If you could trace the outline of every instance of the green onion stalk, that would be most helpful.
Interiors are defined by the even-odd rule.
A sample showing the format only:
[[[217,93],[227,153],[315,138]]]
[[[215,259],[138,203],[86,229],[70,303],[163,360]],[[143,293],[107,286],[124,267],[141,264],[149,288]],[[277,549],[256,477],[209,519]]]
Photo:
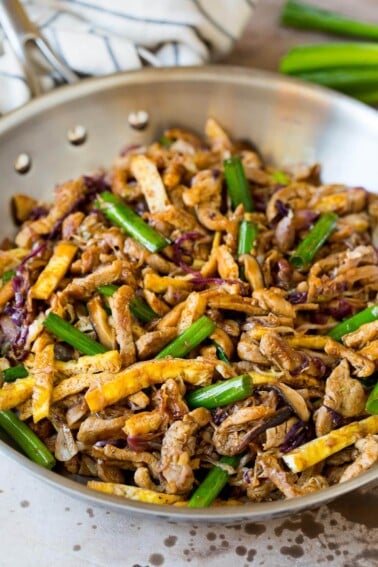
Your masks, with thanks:
[[[186,399],[188,406],[192,409],[202,407],[209,409],[213,409],[227,405],[245,399],[251,395],[253,391],[253,382],[250,374],[244,374],[239,376],[232,378],[201,388],[195,390],[187,394]]]
[[[316,223],[291,256],[290,261],[293,266],[299,269],[306,268],[311,262],[317,252],[326,241],[335,228],[338,218],[336,214],[332,212],[328,212],[323,214],[322,214]]]
[[[157,252],[169,245],[170,241],[149,225],[131,209],[119,198],[115,195],[107,191],[100,194],[100,198],[96,203],[97,207],[102,211],[109,220],[124,230],[128,234],[136,240],[152,253]]]
[[[243,165],[239,156],[234,156],[225,160],[224,161],[224,173],[227,185],[233,208],[235,209],[238,205],[243,204],[245,212],[252,212],[254,209],[254,204],[249,184],[245,174]]]
[[[199,345],[212,334],[216,327],[216,324],[210,319],[207,316],[203,315],[171,343],[166,346],[155,358],[160,359],[166,358],[168,356],[175,358],[183,358],[193,349]]]
[[[307,72],[329,69],[336,69],[340,70],[344,67],[372,68],[378,66],[378,44],[370,43],[354,42],[356,43],[314,44],[293,47],[281,60],[280,65],[280,71],[285,74],[296,75]]]
[[[231,365],[231,363],[226,354],[224,350],[217,342],[213,340],[212,343],[215,346],[216,352],[218,359],[224,362],[229,365]]]
[[[24,378],[28,376],[28,372],[24,365],[16,365],[18,366],[8,368],[4,370],[3,370],[2,374],[5,382],[14,382],[15,380]]]
[[[3,285],[9,281],[16,275],[15,271],[9,270],[11,271],[7,271],[2,274],[1,279]]]
[[[72,346],[80,352],[86,355],[93,355],[107,352],[109,349],[100,343],[92,339],[56,314],[50,312],[43,322],[44,327],[54,335]]]
[[[209,472],[205,478],[192,495],[187,505],[189,508],[201,508],[210,506],[217,497],[228,482],[230,475],[226,469],[216,464]],[[219,463],[235,468],[237,467],[240,461],[240,456],[224,456],[219,459]]]
[[[345,67],[338,69],[324,69],[312,71],[302,72],[298,75],[301,79],[328,87],[337,89],[346,93],[356,93],[363,92],[372,89],[378,90],[378,66],[374,67],[367,67],[363,68],[353,67]]]
[[[54,456],[45,445],[25,423],[18,418],[16,414],[9,410],[0,411],[0,426],[15,442],[30,459],[39,465],[52,470],[56,463]]]
[[[237,253],[239,257],[245,254],[249,254],[255,245],[258,232],[258,226],[250,220],[245,219],[241,221],[239,226],[238,241],[238,248]]]
[[[143,322],[147,323],[158,317],[158,314],[150,308],[148,304],[141,298],[136,296],[131,300],[130,305],[130,310],[135,317],[139,319]],[[120,287],[112,284],[106,284],[108,285],[99,286],[97,289],[100,293],[106,297],[111,297]]]
[[[373,305],[359,312],[338,324],[332,330],[328,332],[328,336],[337,341],[341,341],[343,336],[356,330],[361,326],[367,323],[373,322],[378,319],[378,305]]]
[[[281,23],[287,26],[297,28],[324,31],[347,36],[356,37],[378,41],[378,25],[347,17],[335,12],[326,10],[294,0],[288,0],[285,5],[281,14]]]

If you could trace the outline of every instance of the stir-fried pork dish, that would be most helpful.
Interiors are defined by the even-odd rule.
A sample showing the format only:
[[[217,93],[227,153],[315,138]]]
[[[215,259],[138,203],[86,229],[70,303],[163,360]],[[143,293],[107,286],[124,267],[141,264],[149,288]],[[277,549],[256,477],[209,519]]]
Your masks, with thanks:
[[[353,478],[374,465],[378,457],[378,251],[378,197],[359,187],[321,183],[319,165],[290,167],[282,171],[266,165],[251,144],[232,140],[214,119],[207,120],[204,139],[181,129],[168,129],[157,143],[124,148],[110,170],[72,180],[57,186],[51,205],[17,193],[12,199],[12,210],[18,227],[16,237],[3,240],[0,252],[0,371],[0,425],[32,460],[57,472],[84,477],[92,489],[141,501],[195,507],[269,501],[300,496]]]

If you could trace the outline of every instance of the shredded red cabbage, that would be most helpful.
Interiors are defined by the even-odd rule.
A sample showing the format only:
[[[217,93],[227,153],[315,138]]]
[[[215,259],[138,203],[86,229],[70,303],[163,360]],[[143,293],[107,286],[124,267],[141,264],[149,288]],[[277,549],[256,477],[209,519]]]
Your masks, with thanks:
[[[182,259],[183,253],[190,255],[188,252],[183,250],[182,244],[186,241],[193,241],[205,237],[202,233],[194,231],[185,233],[175,240],[173,244],[173,259],[175,263],[179,266],[187,273],[189,273],[197,277],[201,277],[201,273],[194,270],[187,265]]]
[[[295,212],[296,226],[297,230],[305,230],[309,228],[319,217],[320,213],[310,210],[305,209],[301,210]]]
[[[94,196],[98,193],[100,193],[111,189],[110,185],[107,180],[105,175],[100,175],[92,176],[84,175],[83,178],[84,184],[87,190],[87,196]]]
[[[37,220],[47,215],[48,214],[48,210],[46,207],[42,206],[35,206],[31,211],[28,217],[28,220],[32,221]]]
[[[127,444],[125,439],[115,439],[113,440],[100,440],[95,443],[94,446],[97,447],[101,448],[106,446],[107,445],[111,445],[121,449],[125,448]]]
[[[280,220],[288,215],[289,211],[290,211],[290,207],[289,207],[282,202],[281,200],[277,200],[275,204],[276,204],[276,208],[278,212],[278,213],[275,219],[274,220],[276,221]]]
[[[253,471],[250,469],[248,469],[243,475],[243,479],[247,484],[251,484],[251,475],[253,475]]]
[[[209,277],[202,276],[201,272],[196,271],[189,267],[182,259],[183,253],[190,256],[189,252],[183,249],[182,242],[189,241],[193,241],[205,237],[202,233],[194,231],[183,234],[183,235],[176,239],[173,245],[173,256],[174,262],[182,268],[185,272],[194,276],[190,281],[193,285],[204,286],[211,284],[221,285],[228,284],[243,284],[242,294],[248,293],[248,285],[238,280]]]
[[[354,311],[352,305],[348,301],[344,299],[339,299],[337,306],[330,307],[325,310],[331,315],[331,316],[340,321],[344,320],[352,315]]]
[[[324,404],[323,405],[330,415],[331,416],[333,425],[337,428],[337,427],[341,427],[345,422],[344,417],[338,412],[332,408]]]
[[[306,303],[307,299],[307,292],[301,292],[293,291],[288,294],[287,299],[291,304],[299,304]]]
[[[16,360],[21,361],[26,357],[27,353],[24,349],[28,335],[30,320],[30,315],[27,308],[26,301],[27,294],[30,288],[29,279],[22,274],[25,269],[24,264],[27,260],[36,255],[41,251],[39,245],[35,250],[26,257],[17,268],[16,274],[12,279],[12,284],[15,295],[13,300],[4,308],[3,313],[9,316],[14,325],[18,329],[16,338],[8,344],[8,350],[7,355]]]
[[[319,370],[319,375],[320,377],[324,377],[328,369],[327,370],[327,365],[325,364],[321,358],[314,356],[312,357],[312,361],[316,366]]]
[[[22,278],[22,273],[21,275],[22,270],[27,262],[34,257],[38,255],[45,249],[47,245],[46,243],[43,243],[39,245],[26,256],[22,260],[17,268],[16,272],[17,276]],[[14,277],[12,281],[14,290],[15,292],[17,291],[15,286],[17,286],[16,279],[17,281],[17,277]]]
[[[53,240],[57,237],[60,230],[64,221],[69,215],[75,211],[82,205],[86,202],[87,199],[86,196],[82,196],[74,202],[67,212],[59,219],[57,220],[47,238],[49,241]]]
[[[318,325],[323,325],[327,324],[329,317],[328,315],[322,312],[316,312],[312,314],[312,322]]]
[[[156,438],[161,437],[162,433],[158,432],[159,433],[151,433],[144,435],[135,435],[127,437],[127,441],[128,447],[132,450],[136,452],[141,452],[153,450],[153,449],[160,450],[161,446],[161,443],[154,441]]]
[[[227,279],[212,277],[204,277],[200,274],[189,281],[195,285],[201,285],[216,284],[220,285],[229,284],[242,284],[244,283],[239,280]],[[246,286],[246,284],[243,285]]]
[[[313,435],[312,427],[308,424],[300,420],[291,427],[287,433],[283,442],[280,447],[280,451],[284,454],[296,448],[305,442],[311,439]]]
[[[142,146],[139,144],[131,144],[133,145],[129,145],[121,149],[121,150],[119,154],[120,157],[124,157],[125,156],[132,151],[133,151],[140,148]]]
[[[227,418],[229,414],[227,410],[223,407],[218,407],[212,411],[212,420],[214,424],[218,426],[219,425]]]

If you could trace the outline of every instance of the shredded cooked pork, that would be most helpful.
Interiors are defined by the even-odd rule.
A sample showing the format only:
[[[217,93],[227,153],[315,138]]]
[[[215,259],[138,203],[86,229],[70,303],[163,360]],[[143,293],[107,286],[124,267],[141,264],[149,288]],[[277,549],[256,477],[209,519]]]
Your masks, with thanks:
[[[0,276],[13,269],[16,277],[0,286],[0,316],[1,370],[23,363],[30,376],[0,388],[0,409],[15,409],[51,450],[58,461],[57,470],[106,482],[129,485],[148,491],[171,496],[158,502],[175,502],[174,495],[187,500],[207,470],[223,456],[240,455],[239,465],[229,468],[229,483],[220,498],[246,503],[296,497],[352,478],[374,465],[378,456],[377,439],[373,431],[301,472],[291,472],[282,456],[343,426],[367,418],[365,405],[378,365],[378,322],[367,323],[337,342],[325,336],[337,323],[378,302],[378,255],[372,239],[378,223],[378,198],[361,188],[321,184],[318,165],[288,168],[284,173],[285,182],[277,181],[276,171],[263,163],[261,157],[246,143],[234,142],[213,119],[207,120],[205,140],[180,129],[166,130],[163,141],[146,146],[132,146],[122,152],[106,175],[79,178],[56,187],[54,203],[48,205],[22,195],[14,196],[13,207],[19,230],[12,243],[7,238],[0,251]],[[105,190],[113,192],[173,244],[154,254],[109,221],[97,208],[97,194]],[[256,242],[251,251],[238,257],[238,229],[246,214],[241,204],[233,210],[226,188],[223,161],[231,155],[240,155],[256,208],[247,217],[259,227]],[[194,389],[249,372],[255,383],[253,393],[244,400],[213,409],[190,409],[185,396]],[[290,262],[290,255],[325,210],[338,214],[337,226],[308,267],[298,270]],[[185,356],[187,360],[152,361],[156,355],[204,314],[217,325],[211,336]],[[41,323],[51,311],[108,349],[109,353],[87,356],[48,333]],[[48,294],[32,293],[49,276],[47,267],[58,243],[66,243],[70,252],[48,282]],[[130,306],[137,297],[157,314],[149,323],[137,318]],[[112,298],[100,293],[99,287],[111,284],[118,287]],[[219,360],[219,348],[230,362]]]

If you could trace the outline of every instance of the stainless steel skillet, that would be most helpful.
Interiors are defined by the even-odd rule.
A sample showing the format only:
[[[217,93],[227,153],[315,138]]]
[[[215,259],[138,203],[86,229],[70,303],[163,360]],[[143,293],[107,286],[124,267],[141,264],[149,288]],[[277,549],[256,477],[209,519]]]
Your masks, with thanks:
[[[199,68],[151,69],[87,81],[68,87],[64,87],[29,104],[0,121],[0,181],[2,204],[0,238],[5,236],[13,230],[8,204],[13,193],[22,192],[48,199],[56,183],[110,164],[115,154],[128,144],[150,142],[167,126],[178,125],[201,132],[207,116],[212,115],[237,138],[249,138],[258,146],[265,159],[280,166],[289,163],[320,161],[322,165],[324,180],[363,186],[378,193],[378,113],[366,107],[334,93],[270,74],[238,68],[216,66]],[[71,494],[92,502],[121,510],[193,521],[205,520],[228,522],[245,519],[256,521],[289,514],[318,505],[376,480],[378,476],[376,468],[349,482],[293,500],[200,510],[170,507],[158,507],[94,493],[78,483],[36,466],[14,450],[5,442],[0,442],[0,451],[41,479]],[[145,111],[149,119],[145,129],[135,130],[135,118],[147,118],[135,111]]]

